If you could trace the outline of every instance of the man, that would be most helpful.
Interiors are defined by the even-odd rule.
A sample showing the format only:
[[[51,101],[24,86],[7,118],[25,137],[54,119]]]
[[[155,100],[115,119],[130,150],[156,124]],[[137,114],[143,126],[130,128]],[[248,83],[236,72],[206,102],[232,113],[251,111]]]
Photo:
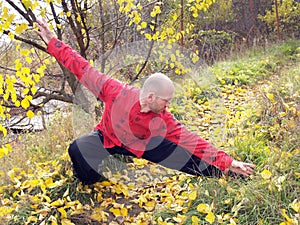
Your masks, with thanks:
[[[79,138],[69,146],[69,152],[77,177],[85,184],[91,184],[97,182],[101,177],[99,166],[108,155],[120,154],[140,157],[167,167],[195,175],[210,176],[220,176],[229,172],[246,176],[251,175],[254,171],[254,164],[237,161],[224,152],[217,149],[197,135],[188,131],[183,125],[179,123],[167,109],[174,94],[174,86],[171,80],[165,75],[161,73],[156,73],[152,75],[145,81],[141,90],[108,77],[98,71],[76,52],[55,37],[48,28],[47,23],[43,21],[37,21],[38,32],[36,31],[47,44],[47,51],[75,75],[80,82],[105,103],[104,111],[100,122],[92,133]]]

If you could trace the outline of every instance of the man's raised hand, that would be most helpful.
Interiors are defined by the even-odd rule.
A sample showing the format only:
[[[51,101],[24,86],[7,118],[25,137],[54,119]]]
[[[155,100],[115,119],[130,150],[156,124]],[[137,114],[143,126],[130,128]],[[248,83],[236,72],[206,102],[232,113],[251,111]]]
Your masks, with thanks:
[[[36,25],[38,29],[39,30],[34,30],[35,32],[36,33],[42,38],[47,45],[54,36],[54,35],[49,28],[47,23],[44,18],[41,20],[37,20]]]

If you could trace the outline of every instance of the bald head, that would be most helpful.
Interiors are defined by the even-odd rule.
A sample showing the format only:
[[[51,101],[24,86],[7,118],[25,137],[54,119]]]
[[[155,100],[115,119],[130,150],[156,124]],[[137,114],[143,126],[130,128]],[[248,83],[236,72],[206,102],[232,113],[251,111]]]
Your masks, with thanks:
[[[155,73],[146,79],[141,90],[141,95],[142,97],[147,95],[149,93],[154,93],[155,95],[162,96],[168,95],[170,92],[174,92],[174,85],[170,78],[165,75],[162,73]]]

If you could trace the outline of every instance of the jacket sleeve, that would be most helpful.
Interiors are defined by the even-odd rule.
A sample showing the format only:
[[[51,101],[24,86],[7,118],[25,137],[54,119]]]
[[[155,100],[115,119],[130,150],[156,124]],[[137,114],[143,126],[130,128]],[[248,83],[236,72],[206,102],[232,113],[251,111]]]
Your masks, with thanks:
[[[233,158],[223,151],[219,150],[210,143],[202,138],[198,135],[187,130],[187,128],[177,121],[171,113],[168,113],[165,121],[167,128],[167,133],[166,138],[171,141],[181,146],[186,149],[194,155],[198,157],[209,164],[217,167],[221,170],[225,170],[225,169],[229,168],[233,160]]]
[[[118,91],[123,85],[122,83],[109,77],[102,73],[101,73],[95,68],[84,58],[77,52],[67,45],[61,41],[55,38],[53,38],[49,43],[47,47],[48,53],[55,57],[59,63],[69,70],[73,74],[74,74],[79,81],[86,87],[96,96],[100,98],[101,100],[106,101],[108,97],[112,96],[114,91]]]

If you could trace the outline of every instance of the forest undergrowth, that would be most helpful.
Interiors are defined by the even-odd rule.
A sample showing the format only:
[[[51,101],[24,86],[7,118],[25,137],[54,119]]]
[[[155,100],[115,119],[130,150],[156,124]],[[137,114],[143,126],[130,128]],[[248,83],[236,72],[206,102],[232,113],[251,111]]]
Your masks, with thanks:
[[[287,225],[298,225],[300,218],[300,173],[299,169],[300,143],[300,41],[293,40],[270,46],[265,49],[254,49],[225,61],[214,64],[209,70],[217,77],[215,83],[209,87],[199,87],[193,80],[186,79],[182,81],[182,88],[178,91],[170,109],[178,119],[190,129],[239,160],[256,163],[256,173],[249,178],[243,179],[226,177],[218,178],[196,177],[161,167],[142,159],[132,159],[126,162],[123,158],[108,158],[109,170],[104,174],[108,179],[89,186],[84,186],[73,176],[72,167],[66,149],[74,137],[72,116],[64,117],[58,112],[46,131],[18,135],[12,144],[13,148],[9,155],[2,158],[0,168],[1,173],[0,192],[0,223],[12,225],[23,224],[76,224],[136,224],[140,225],[153,224],[166,225],[179,224],[196,225],[200,224]]]

